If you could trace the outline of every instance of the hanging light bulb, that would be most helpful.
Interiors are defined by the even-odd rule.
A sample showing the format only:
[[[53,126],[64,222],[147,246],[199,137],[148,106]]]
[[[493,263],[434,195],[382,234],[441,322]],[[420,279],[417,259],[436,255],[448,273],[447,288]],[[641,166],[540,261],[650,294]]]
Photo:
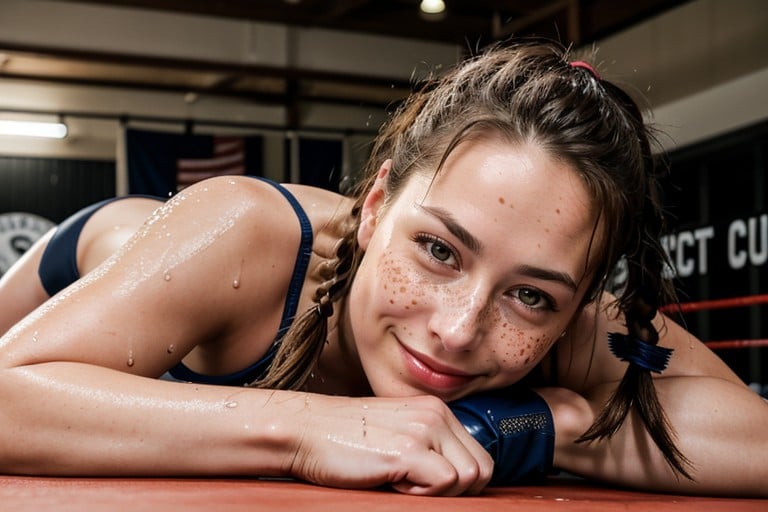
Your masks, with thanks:
[[[420,4],[420,9],[422,13],[429,14],[439,14],[445,12],[445,4],[443,0],[422,0]]]
[[[420,4],[420,17],[425,20],[430,21],[439,21],[445,18],[445,4],[443,0],[422,0]]]

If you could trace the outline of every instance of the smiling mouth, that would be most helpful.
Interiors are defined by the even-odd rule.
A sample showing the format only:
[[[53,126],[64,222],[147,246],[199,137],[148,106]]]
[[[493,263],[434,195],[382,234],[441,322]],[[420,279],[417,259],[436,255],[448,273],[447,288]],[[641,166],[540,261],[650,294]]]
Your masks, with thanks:
[[[400,344],[401,353],[407,370],[411,377],[423,386],[433,389],[444,391],[457,389],[468,384],[475,376],[458,370],[447,367],[429,359],[425,356],[412,351]]]

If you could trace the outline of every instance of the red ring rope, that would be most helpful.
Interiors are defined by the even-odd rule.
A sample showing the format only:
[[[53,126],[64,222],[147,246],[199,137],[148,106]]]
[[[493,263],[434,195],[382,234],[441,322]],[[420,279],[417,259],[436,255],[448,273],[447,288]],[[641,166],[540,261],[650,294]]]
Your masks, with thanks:
[[[679,312],[684,313],[698,311],[702,310],[730,308],[764,304],[768,304],[768,294],[762,294],[750,296],[730,298],[726,299],[719,299],[677,304],[670,304],[660,308],[665,312]]]
[[[721,349],[736,349],[756,347],[768,347],[768,339],[753,339],[749,340],[736,340],[714,341],[704,342],[705,345],[711,349],[716,350]]]
[[[710,300],[677,304],[670,304],[660,308],[662,312],[669,313],[686,313],[706,310],[742,307],[765,304],[768,304],[768,294],[758,294],[750,296]],[[753,339],[749,340],[735,340],[713,341],[705,342],[705,345],[714,350],[750,348],[753,347],[768,347],[768,339]]]

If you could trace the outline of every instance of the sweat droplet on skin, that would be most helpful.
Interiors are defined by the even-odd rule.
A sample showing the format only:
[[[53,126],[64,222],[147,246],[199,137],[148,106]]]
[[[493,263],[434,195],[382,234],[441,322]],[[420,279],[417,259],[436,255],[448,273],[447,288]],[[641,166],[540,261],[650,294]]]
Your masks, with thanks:
[[[127,366],[129,367],[133,367],[135,363],[133,352],[131,349],[128,354],[128,358],[126,362]]]
[[[171,344],[167,347],[167,352],[168,354],[172,354],[173,353],[175,349],[175,345]]]
[[[228,401],[230,402],[226,402],[225,407],[231,409],[238,407],[238,405],[239,405],[237,401]]]
[[[244,262],[245,261],[241,259],[239,267],[237,271],[237,273],[232,282],[232,286],[234,289],[238,289],[240,287],[241,283],[241,279],[242,269]]]
[[[165,281],[169,281],[171,280],[171,276],[169,272],[166,272],[164,275],[164,279]]]

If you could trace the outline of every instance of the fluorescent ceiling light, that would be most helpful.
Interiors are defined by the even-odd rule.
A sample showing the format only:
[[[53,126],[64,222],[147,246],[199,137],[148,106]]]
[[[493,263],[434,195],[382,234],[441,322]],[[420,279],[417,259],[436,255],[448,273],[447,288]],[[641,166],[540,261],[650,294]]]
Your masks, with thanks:
[[[67,125],[61,122],[40,122],[9,120],[0,120],[0,135],[10,135],[25,136],[42,137],[62,139],[67,136]]]

